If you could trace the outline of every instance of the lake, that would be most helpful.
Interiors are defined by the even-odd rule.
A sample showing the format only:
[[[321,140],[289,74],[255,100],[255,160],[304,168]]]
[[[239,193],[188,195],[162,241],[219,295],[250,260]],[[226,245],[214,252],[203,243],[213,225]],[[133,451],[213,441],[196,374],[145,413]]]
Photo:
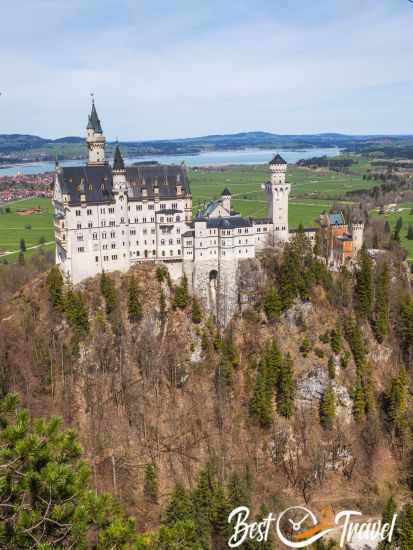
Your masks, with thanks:
[[[154,160],[166,164],[178,164],[185,161],[188,166],[201,166],[218,165],[241,164],[247,165],[254,164],[263,164],[270,161],[275,152],[280,153],[288,163],[294,163],[301,159],[323,156],[337,156],[341,151],[337,148],[310,148],[312,149],[294,150],[279,150],[273,149],[269,150],[251,149],[247,149],[232,151],[219,151],[203,152],[197,155],[156,155],[125,158],[125,163],[128,165],[141,161]],[[38,163],[23,164],[8,166],[4,168],[0,168],[0,176],[22,174],[33,174],[54,171],[54,162],[36,162]],[[74,166],[83,164],[83,160],[75,160],[73,161],[63,161],[59,164],[63,166]]]

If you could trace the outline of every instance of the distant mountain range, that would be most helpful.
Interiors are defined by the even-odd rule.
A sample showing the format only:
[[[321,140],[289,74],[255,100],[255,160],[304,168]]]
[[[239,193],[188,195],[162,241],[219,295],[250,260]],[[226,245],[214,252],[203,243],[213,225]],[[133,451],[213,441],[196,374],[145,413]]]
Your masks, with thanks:
[[[251,131],[232,134],[210,135],[198,137],[175,139],[136,141],[124,141],[120,143],[125,155],[166,154],[196,154],[206,150],[230,150],[246,148],[285,148],[338,147],[354,151],[368,151],[391,147],[401,149],[413,147],[413,135],[349,135],[337,133],[306,134],[300,135],[290,134],[286,135],[260,131]],[[4,161],[5,156],[20,158],[52,158],[57,154],[62,158],[77,158],[85,155],[85,144],[84,137],[72,136],[63,137],[56,139],[48,139],[33,135],[19,134],[0,134],[0,155]],[[115,142],[108,142],[109,152],[113,147]]]

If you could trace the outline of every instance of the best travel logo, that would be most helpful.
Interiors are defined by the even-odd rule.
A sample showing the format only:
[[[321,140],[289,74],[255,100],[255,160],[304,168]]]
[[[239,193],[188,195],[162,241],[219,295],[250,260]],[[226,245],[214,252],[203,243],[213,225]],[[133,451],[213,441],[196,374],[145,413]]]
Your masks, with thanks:
[[[249,539],[258,542],[266,542],[271,532],[275,530],[276,535],[283,544],[290,548],[304,548],[309,546],[324,537],[329,536],[339,540],[340,547],[344,548],[345,544],[352,542],[355,537],[358,541],[369,542],[379,542],[386,541],[391,542],[398,514],[393,515],[392,521],[388,523],[381,520],[355,521],[363,515],[360,511],[346,510],[334,514],[332,507],[324,507],[319,517],[308,508],[301,506],[289,507],[278,515],[270,514],[259,522],[249,522],[250,510],[245,506],[236,507],[229,515],[228,522],[233,525],[233,532],[227,543],[230,548],[236,548]]]

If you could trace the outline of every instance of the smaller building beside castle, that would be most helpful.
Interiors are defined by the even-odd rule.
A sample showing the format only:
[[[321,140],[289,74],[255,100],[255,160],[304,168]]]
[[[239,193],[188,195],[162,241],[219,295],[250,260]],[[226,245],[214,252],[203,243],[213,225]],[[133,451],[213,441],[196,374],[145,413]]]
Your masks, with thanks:
[[[328,264],[330,268],[335,270],[344,265],[351,265],[352,262],[357,259],[357,256],[362,247],[363,243],[364,224],[361,222],[351,222],[349,225],[345,220],[343,213],[339,211],[327,214],[320,215],[320,223],[321,229],[327,237],[328,254]]]

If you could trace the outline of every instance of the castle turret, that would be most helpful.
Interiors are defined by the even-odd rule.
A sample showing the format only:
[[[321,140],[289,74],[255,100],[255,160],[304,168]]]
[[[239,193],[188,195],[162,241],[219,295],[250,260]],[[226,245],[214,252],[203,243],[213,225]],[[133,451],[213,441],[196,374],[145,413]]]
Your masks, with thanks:
[[[353,245],[352,248],[352,254],[353,258],[357,257],[357,256],[363,245],[364,231],[364,223],[360,221],[351,223],[351,232]]]
[[[226,187],[222,193],[221,194],[221,203],[223,207],[226,211],[227,210],[230,215],[231,213],[231,193],[227,187]]]
[[[287,241],[289,237],[288,220],[288,205],[290,189],[290,185],[286,181],[287,163],[278,153],[269,163],[271,174],[271,180],[264,186],[267,194],[268,206],[268,215],[273,225],[273,232],[274,242],[281,241]]]
[[[89,115],[87,127],[87,135],[86,140],[89,154],[88,157],[88,165],[105,164],[105,150],[106,138],[104,137],[101,125],[95,106],[94,100],[92,100],[92,105],[91,114]]]
[[[113,189],[114,193],[124,192],[126,189],[126,171],[123,158],[120,151],[119,146],[116,146],[114,157],[113,170],[112,169],[113,181]]]

